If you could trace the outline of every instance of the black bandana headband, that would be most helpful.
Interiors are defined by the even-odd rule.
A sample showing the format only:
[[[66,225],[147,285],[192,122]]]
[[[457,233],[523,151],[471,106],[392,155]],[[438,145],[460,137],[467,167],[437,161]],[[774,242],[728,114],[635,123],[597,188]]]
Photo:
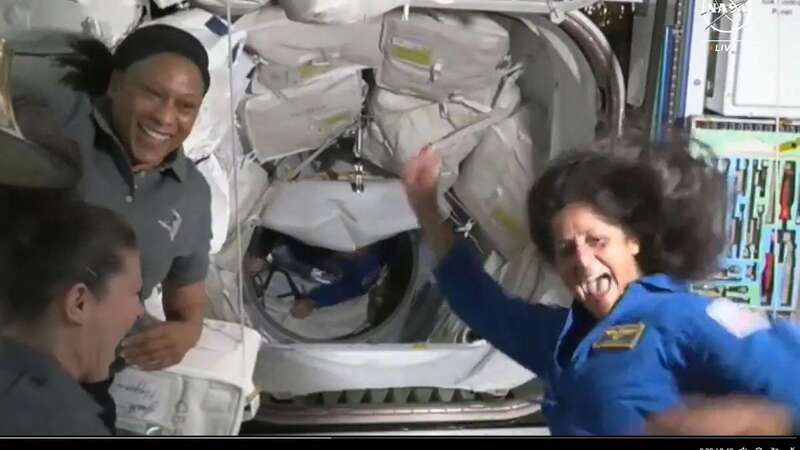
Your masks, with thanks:
[[[118,46],[113,54],[113,64],[115,70],[124,70],[135,63],[156,54],[165,53],[172,53],[180,55],[192,61],[200,70],[204,84],[204,93],[208,91],[210,82],[208,54],[202,44],[190,33],[172,26],[160,24],[156,24],[138,28],[126,37]]]

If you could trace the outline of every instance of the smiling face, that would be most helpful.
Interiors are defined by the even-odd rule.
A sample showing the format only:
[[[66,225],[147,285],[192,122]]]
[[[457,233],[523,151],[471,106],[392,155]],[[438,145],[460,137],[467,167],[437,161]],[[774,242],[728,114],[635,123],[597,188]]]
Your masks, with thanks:
[[[135,63],[123,71],[116,71],[112,76],[109,93],[112,103],[112,121],[115,131],[131,157],[134,171],[151,169],[157,167],[184,142],[190,133],[199,112],[204,93],[204,82],[199,68],[186,57],[170,53],[160,53]]]
[[[594,317],[601,319],[607,315],[622,296],[627,286],[641,277],[641,270],[636,259],[640,249],[638,239],[628,235],[621,227],[612,224],[594,211],[589,205],[582,203],[574,203],[568,205],[555,216],[550,224],[554,242],[555,266],[564,282],[574,295]]]

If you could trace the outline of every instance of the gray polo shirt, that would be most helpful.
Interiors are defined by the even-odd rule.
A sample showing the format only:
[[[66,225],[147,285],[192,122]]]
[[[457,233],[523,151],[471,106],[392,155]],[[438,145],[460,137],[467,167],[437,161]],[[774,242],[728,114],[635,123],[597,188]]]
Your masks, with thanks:
[[[99,417],[101,408],[75,380],[70,377],[54,358],[7,338],[0,337],[0,436],[17,435],[41,436],[46,435],[91,435],[106,436],[111,434]]]
[[[59,81],[64,70],[54,64],[52,58],[36,56],[21,56],[16,58],[12,66],[12,91],[16,105],[18,99],[27,97],[47,105],[47,112],[66,135],[77,143],[81,152],[83,173],[79,188],[82,196],[87,202],[109,208],[123,215],[136,231],[141,257],[143,284],[142,296],[146,297],[157,284],[165,280],[181,285],[188,285],[205,279],[209,260],[208,256],[211,236],[210,188],[192,161],[189,161],[180,148],[158,169],[133,175],[129,156],[115,135],[110,124],[110,102],[107,98],[91,99],[85,94],[74,91]]]

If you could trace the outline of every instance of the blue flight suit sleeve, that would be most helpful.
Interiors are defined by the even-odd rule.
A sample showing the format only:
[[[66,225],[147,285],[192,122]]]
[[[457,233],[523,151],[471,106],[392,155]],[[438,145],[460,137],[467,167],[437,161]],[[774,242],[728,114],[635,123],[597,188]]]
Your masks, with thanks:
[[[723,308],[725,318],[711,317],[709,305],[702,311],[692,315],[694,325],[689,332],[683,335],[682,343],[686,352],[684,358],[690,370],[689,375],[705,385],[705,392],[712,392],[720,387],[729,392],[762,395],[790,409],[793,414],[793,434],[800,434],[800,327],[787,321],[777,321],[769,325],[765,318],[759,318],[749,311],[736,312],[737,306],[731,303]]]
[[[555,359],[555,349],[569,310],[528,303],[520,299],[512,298],[504,292],[500,285],[485,272],[478,257],[468,246],[466,241],[460,240],[455,245],[450,254],[441,261],[435,272],[438,283],[455,313],[485,339],[498,349],[542,378],[549,379]]]
[[[370,254],[356,259],[338,258],[338,265],[342,272],[342,278],[330,284],[321,286],[310,291],[308,295],[321,307],[332,306],[347,300],[366,294],[378,279],[381,267],[378,255]]]

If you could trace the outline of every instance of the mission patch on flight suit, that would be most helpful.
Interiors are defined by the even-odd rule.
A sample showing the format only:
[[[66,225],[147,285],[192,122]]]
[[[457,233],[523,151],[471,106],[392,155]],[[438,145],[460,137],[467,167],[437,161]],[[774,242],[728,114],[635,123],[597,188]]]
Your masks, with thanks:
[[[641,323],[619,325],[611,327],[605,330],[601,338],[593,344],[592,349],[610,349],[629,350],[635,348],[639,341],[645,329],[645,323]]]

